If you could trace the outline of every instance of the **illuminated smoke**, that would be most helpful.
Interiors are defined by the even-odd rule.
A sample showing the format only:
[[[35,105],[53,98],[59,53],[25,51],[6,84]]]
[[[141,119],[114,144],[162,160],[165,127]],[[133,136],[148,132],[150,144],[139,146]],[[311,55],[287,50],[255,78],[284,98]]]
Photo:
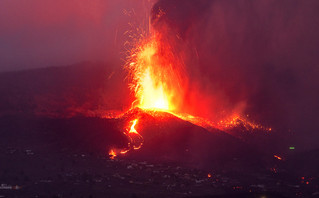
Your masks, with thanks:
[[[307,146],[316,145],[316,129],[318,128],[319,92],[315,91],[319,88],[317,77],[319,73],[318,66],[319,60],[316,54],[319,50],[319,15],[317,11],[319,7],[319,2],[314,0],[307,1],[289,0],[280,1],[268,0],[251,1],[247,0],[232,1],[214,0],[201,0],[197,1],[187,0],[160,0],[153,6],[152,19],[153,28],[164,33],[164,37],[170,42],[176,55],[182,57],[189,79],[187,88],[188,92],[185,107],[193,114],[215,119],[224,117],[234,113],[248,115],[265,124],[273,126],[279,131],[293,131],[298,142],[307,142]]]

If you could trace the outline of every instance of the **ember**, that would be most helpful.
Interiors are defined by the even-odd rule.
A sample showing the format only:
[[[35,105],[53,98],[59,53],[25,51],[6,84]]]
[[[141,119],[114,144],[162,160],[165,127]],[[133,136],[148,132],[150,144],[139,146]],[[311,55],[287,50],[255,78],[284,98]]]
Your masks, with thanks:
[[[283,160],[282,157],[278,156],[279,155],[274,155],[275,158],[279,160]]]
[[[111,159],[113,159],[117,156],[114,150],[113,149],[109,151],[110,160]]]

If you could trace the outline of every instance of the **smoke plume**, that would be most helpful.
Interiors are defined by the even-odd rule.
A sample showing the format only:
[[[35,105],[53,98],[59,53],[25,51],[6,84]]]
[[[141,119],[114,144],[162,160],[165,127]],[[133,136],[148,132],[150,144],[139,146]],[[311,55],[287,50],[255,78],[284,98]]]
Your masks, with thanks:
[[[213,0],[158,0],[152,8],[152,25],[154,29],[163,33],[173,46],[177,56],[183,57],[185,67],[188,77],[186,103],[198,105],[184,105],[197,107],[195,109],[189,108],[188,111],[203,116],[213,118],[226,116],[230,114],[237,113],[248,115],[255,120],[275,128],[278,133],[293,143],[310,148],[316,147],[318,138],[319,86],[319,82],[317,78],[319,74],[319,60],[318,56],[319,48],[319,2],[315,0],[302,1],[296,0],[261,0],[257,1],[243,0],[235,1]]]

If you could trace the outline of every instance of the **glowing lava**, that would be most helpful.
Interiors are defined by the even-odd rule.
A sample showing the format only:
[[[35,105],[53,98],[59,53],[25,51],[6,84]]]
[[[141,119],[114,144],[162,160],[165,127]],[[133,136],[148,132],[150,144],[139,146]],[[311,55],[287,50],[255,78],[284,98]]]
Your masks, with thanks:
[[[129,131],[128,130],[128,134],[126,134],[130,141],[129,143],[129,147],[135,150],[137,150],[141,148],[143,144],[143,137],[139,134],[135,128],[136,125],[138,121],[138,119],[134,119],[136,120],[131,121],[132,124]]]
[[[181,66],[174,56],[171,50],[170,45],[162,40],[160,34],[155,34],[148,39],[140,41],[140,43],[131,53],[129,63],[127,67],[131,77],[132,81],[130,85],[131,90],[135,93],[136,101],[132,104],[142,109],[148,109],[166,111],[172,111],[176,110],[178,101],[181,100],[177,97],[181,94],[181,88],[180,88],[182,72],[180,70]]]
[[[112,160],[117,156],[115,151],[112,149],[109,151],[110,160],[111,158]]]
[[[137,125],[138,119],[136,119],[132,121],[132,125],[131,125],[129,133],[133,133],[138,134],[138,133],[135,128],[136,123]]]
[[[112,160],[117,156],[120,154],[125,154],[131,150],[137,150],[141,148],[143,144],[144,140],[142,136],[139,134],[135,128],[136,125],[138,121],[138,119],[135,119],[130,122],[131,124],[129,128],[124,133],[128,139],[128,143],[127,148],[123,149],[116,149],[114,148],[109,151],[109,155]]]

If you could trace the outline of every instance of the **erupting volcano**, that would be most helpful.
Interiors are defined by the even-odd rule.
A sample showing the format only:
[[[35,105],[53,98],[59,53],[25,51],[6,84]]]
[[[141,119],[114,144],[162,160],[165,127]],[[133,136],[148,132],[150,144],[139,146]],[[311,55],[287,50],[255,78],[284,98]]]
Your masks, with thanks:
[[[131,150],[137,150],[141,148],[144,142],[143,138],[135,128],[139,121],[141,112],[153,115],[159,119],[169,114],[193,124],[210,130],[215,129],[226,131],[239,126],[244,127],[247,131],[256,129],[270,132],[272,128],[267,128],[261,125],[250,122],[246,119],[241,117],[236,113],[224,120],[215,121],[195,115],[192,115],[185,111],[187,103],[184,101],[188,96],[188,82],[187,73],[185,70],[184,62],[181,57],[175,54],[174,47],[170,44],[170,40],[165,37],[165,31],[162,32],[152,29],[147,33],[133,34],[140,35],[133,39],[135,41],[128,53],[127,63],[124,68],[128,71],[129,87],[136,99],[132,103],[132,107],[128,112],[138,112],[134,114],[130,113],[124,113],[116,118],[120,118],[124,115],[130,114],[131,118],[129,122],[129,126],[124,133],[128,140],[127,148],[121,149],[113,148],[108,152],[111,159],[121,154],[125,154]],[[155,17],[160,17],[166,13],[161,12]],[[156,114],[156,112],[164,112],[168,114]],[[196,101],[199,103],[191,105],[200,105],[201,101]],[[204,108],[210,108],[208,106]]]

